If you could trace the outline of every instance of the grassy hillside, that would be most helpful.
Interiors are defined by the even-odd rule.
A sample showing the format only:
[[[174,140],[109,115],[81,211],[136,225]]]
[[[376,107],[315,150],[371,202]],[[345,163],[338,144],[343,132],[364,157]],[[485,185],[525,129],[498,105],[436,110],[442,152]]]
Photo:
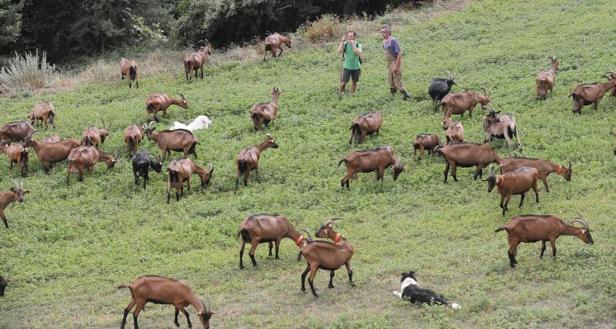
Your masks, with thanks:
[[[367,58],[358,95],[338,101],[336,95],[339,61],[332,46],[285,53],[281,59],[263,63],[207,67],[205,80],[186,85],[179,62],[176,76],[149,76],[141,82],[139,90],[129,90],[124,82],[89,86],[43,98],[0,99],[0,123],[23,118],[36,100],[51,99],[59,112],[56,133],[77,138],[88,124],[113,123],[111,136],[102,148],[106,150],[121,150],[122,158],[110,172],[102,165],[82,182],[65,187],[66,164],[59,165],[47,176],[32,153],[30,163],[33,172],[24,182],[30,192],[22,205],[11,205],[6,211],[11,230],[0,228],[0,272],[12,281],[0,303],[0,328],[118,328],[123,310],[130,300],[129,291],[114,288],[144,274],[158,274],[186,280],[218,313],[212,320],[212,328],[609,328],[616,326],[615,242],[615,163],[609,131],[615,120],[616,98],[606,96],[596,113],[586,107],[580,117],[571,114],[570,88],[577,83],[599,80],[603,73],[616,67],[616,26],[608,24],[616,14],[616,4],[609,0],[576,2],[552,0],[520,1],[485,0],[472,3],[464,10],[427,20],[422,12],[389,18],[405,51],[404,80],[414,100],[390,99],[378,34],[362,36]],[[433,114],[426,90],[431,79],[447,69],[456,74],[459,88],[490,89],[495,109],[516,115],[524,147],[518,154],[548,158],[560,163],[573,162],[572,182],[551,176],[551,193],[540,192],[541,203],[536,204],[529,198],[522,209],[517,209],[518,196],[513,198],[509,214],[501,217],[497,193],[487,194],[485,182],[472,181],[472,169],[458,169],[459,182],[443,184],[443,159],[414,162],[409,144],[417,132],[442,133],[439,114]],[[152,92],[184,93],[191,103],[188,110],[172,108],[169,117],[157,126],[161,131],[176,120],[185,122],[205,112],[215,121],[212,129],[199,131],[198,164],[213,164],[216,169],[209,191],[200,194],[195,183],[182,201],[165,205],[165,175],[155,174],[147,191],[133,185],[131,167],[122,140],[125,126],[145,121],[144,98]],[[337,272],[334,289],[327,289],[328,272],[320,271],[315,282],[321,296],[318,300],[298,290],[305,262],[295,262],[296,248],[288,239],[281,244],[281,260],[267,260],[267,246],[257,249],[258,268],[238,269],[237,225],[249,214],[261,212],[284,214],[300,227],[317,228],[327,217],[343,217],[337,228],[356,248],[353,264],[357,288],[349,287],[344,269]],[[506,233],[492,233],[512,216],[529,213],[554,214],[568,219],[581,215],[589,221],[595,242],[591,247],[572,237],[558,239],[559,258],[539,260],[540,244],[519,246],[517,270],[508,269]],[[388,170],[384,184],[374,182],[374,174],[360,175],[346,192],[338,186],[345,169],[335,166],[341,157],[352,151],[392,144],[408,169],[394,183]],[[422,286],[429,287],[462,304],[463,310],[455,312],[441,307],[416,307],[395,298],[390,291],[399,288],[399,273],[414,269]],[[281,147],[261,154],[261,184],[254,180],[234,194],[234,157],[242,147],[262,141],[267,132],[275,136]],[[368,137],[366,145],[347,147],[349,122],[359,113],[374,109],[384,112],[384,124],[379,137]],[[267,101],[273,85],[282,88],[280,117],[267,131],[254,133],[247,113],[252,102]],[[545,102],[534,101],[534,77],[539,70],[548,67],[547,55],[556,55],[562,63],[554,92]],[[143,328],[172,328],[173,307],[149,305],[139,318]],[[473,118],[463,117],[468,141],[483,140],[479,109]],[[1,189],[5,191],[19,175],[0,160]],[[513,151],[495,141],[502,157]],[[157,153],[156,145],[147,140],[142,147]]]

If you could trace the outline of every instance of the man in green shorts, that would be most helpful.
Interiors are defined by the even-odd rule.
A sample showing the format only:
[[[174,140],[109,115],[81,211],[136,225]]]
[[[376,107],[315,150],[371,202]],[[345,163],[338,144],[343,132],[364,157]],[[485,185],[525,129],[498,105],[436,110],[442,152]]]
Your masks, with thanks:
[[[349,80],[352,79],[352,85],[351,89],[352,95],[357,91],[357,84],[359,80],[361,72],[361,59],[362,47],[361,43],[355,40],[356,34],[354,31],[347,31],[340,42],[337,52],[343,54],[343,65],[341,75],[339,91],[340,99],[345,91],[345,87]]]

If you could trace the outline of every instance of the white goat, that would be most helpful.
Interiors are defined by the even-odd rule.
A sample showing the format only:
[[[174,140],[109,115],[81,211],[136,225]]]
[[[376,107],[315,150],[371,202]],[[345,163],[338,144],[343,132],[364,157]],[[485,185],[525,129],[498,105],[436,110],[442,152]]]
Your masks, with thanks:
[[[175,121],[171,127],[170,126],[170,130],[183,129],[185,129],[191,131],[202,129],[207,129],[212,125],[212,121],[206,116],[204,115],[200,115],[191,122],[190,124],[186,125],[180,122]]]

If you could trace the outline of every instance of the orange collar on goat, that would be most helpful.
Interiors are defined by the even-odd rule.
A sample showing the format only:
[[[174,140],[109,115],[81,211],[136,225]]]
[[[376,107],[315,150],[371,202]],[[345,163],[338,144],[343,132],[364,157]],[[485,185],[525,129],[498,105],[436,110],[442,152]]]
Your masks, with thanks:
[[[342,239],[342,237],[340,233],[336,233],[336,234],[333,241],[334,241],[335,244],[339,243]]]
[[[302,244],[302,243],[305,239],[303,235],[300,235],[295,242],[295,243],[299,248]]]

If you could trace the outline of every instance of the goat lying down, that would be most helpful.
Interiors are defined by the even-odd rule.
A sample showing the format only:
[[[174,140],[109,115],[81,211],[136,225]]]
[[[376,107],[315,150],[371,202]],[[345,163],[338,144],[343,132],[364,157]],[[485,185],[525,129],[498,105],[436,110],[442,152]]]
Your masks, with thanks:
[[[203,129],[207,129],[212,125],[212,121],[206,116],[205,115],[201,115],[197,117],[191,122],[191,123],[187,125],[183,123],[176,121],[173,124],[169,129],[170,130],[184,129],[186,130],[193,131]]]
[[[461,305],[455,303],[451,303],[444,297],[435,293],[434,291],[428,289],[420,288],[415,277],[415,272],[413,271],[401,273],[401,284],[400,291],[394,291],[393,294],[402,299],[408,300],[414,304],[434,304],[450,306],[452,309],[456,310],[461,309]]]

